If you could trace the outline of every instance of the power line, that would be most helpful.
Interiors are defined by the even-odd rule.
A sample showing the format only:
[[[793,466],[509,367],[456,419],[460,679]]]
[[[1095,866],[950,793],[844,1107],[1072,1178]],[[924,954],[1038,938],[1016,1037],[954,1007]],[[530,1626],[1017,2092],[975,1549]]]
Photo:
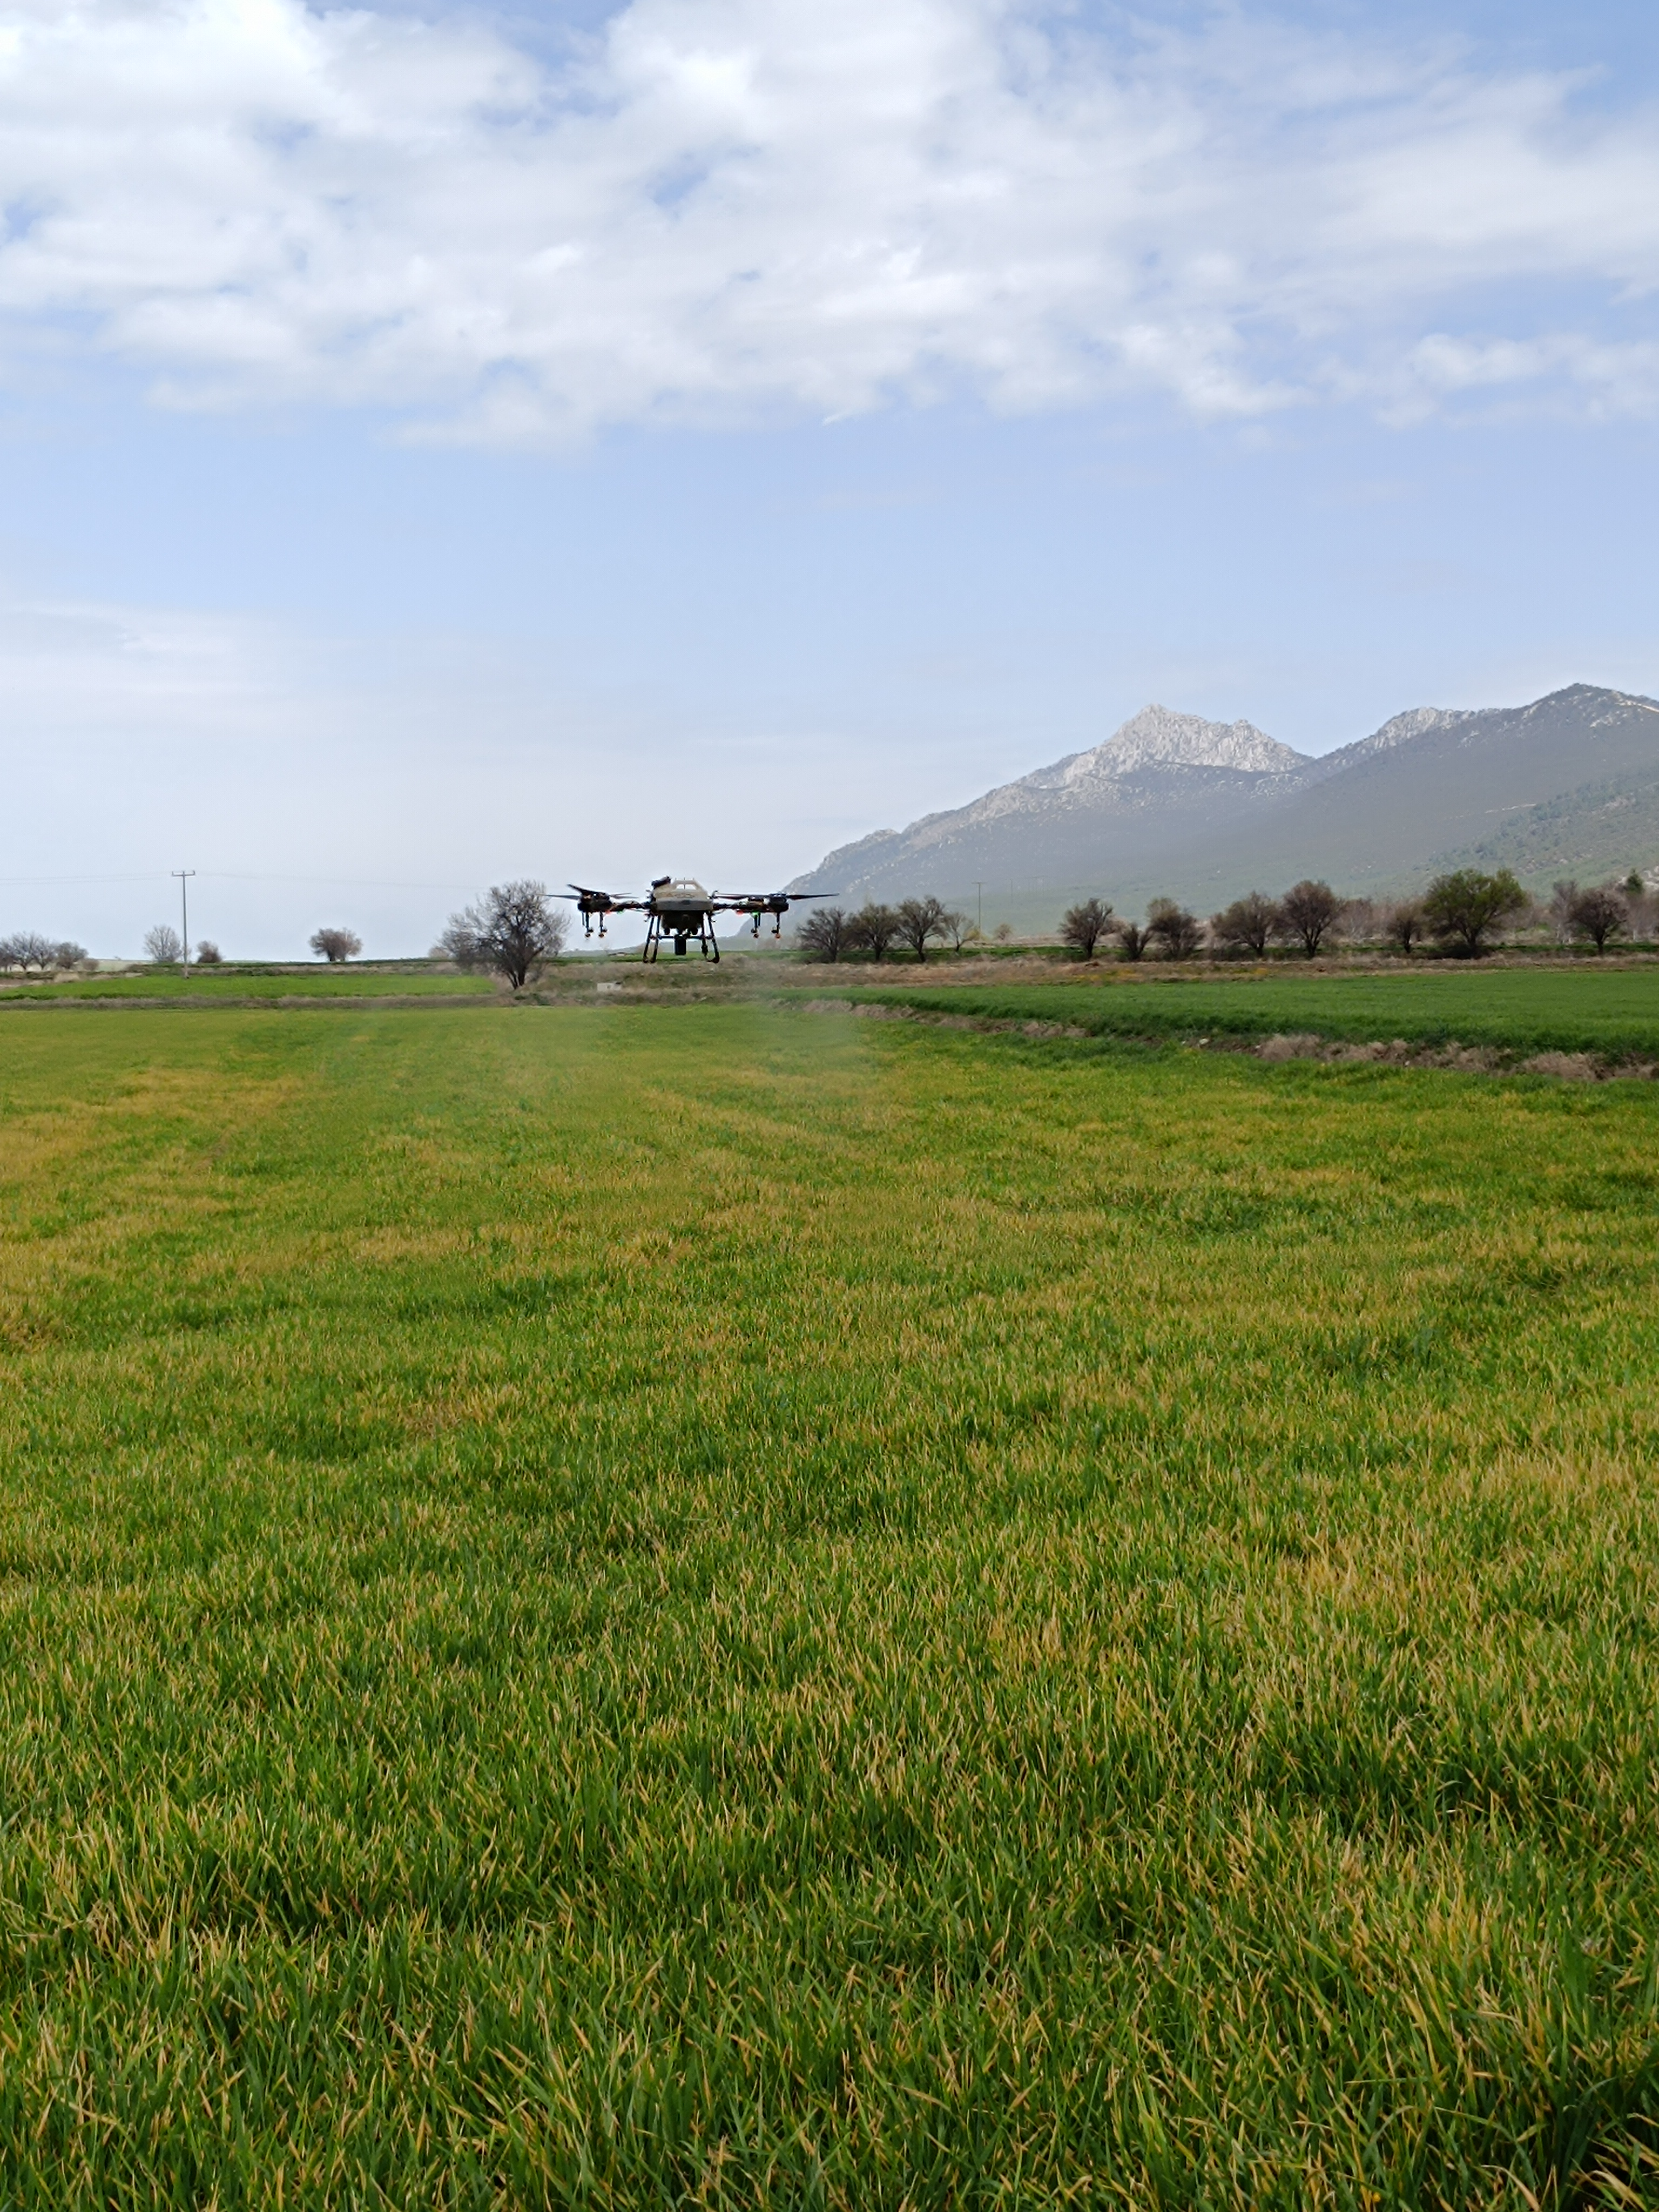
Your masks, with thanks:
[[[337,878],[325,876],[296,876],[238,873],[234,872],[199,871],[203,879],[256,884],[307,884],[358,889],[389,889],[449,892],[475,892],[477,883],[439,883]],[[136,873],[10,877],[0,876],[0,886],[43,886],[80,884],[106,884],[160,882],[179,872],[158,870]]]
[[[229,872],[203,871],[204,878],[222,881],[296,884],[311,884],[349,888],[391,889],[453,892],[477,890],[477,883],[439,883],[337,878],[328,876],[301,876],[251,874]]]
[[[111,875],[71,875],[24,878],[0,877],[0,885],[46,885],[64,884],[92,883],[95,884],[137,882],[151,883],[165,879],[161,872],[156,871],[137,874]]]

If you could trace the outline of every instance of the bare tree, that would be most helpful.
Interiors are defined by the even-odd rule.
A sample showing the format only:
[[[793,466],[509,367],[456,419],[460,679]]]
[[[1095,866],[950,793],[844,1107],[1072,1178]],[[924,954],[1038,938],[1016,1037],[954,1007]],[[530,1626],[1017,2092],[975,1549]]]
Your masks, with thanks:
[[[195,952],[195,958],[197,965],[217,965],[222,963],[222,956],[219,947],[212,940],[198,940]]]
[[[796,942],[807,957],[816,961],[836,962],[848,945],[849,917],[840,906],[817,908],[796,928]]]
[[[1012,926],[1006,919],[997,922],[992,934],[997,943],[1005,945],[1011,941],[1014,933]]]
[[[1527,906],[1527,896],[1511,872],[1505,868],[1492,874],[1467,867],[1434,878],[1421,903],[1429,930],[1437,939],[1452,945],[1462,957],[1477,957],[1484,951],[1486,935],[1506,918]]]
[[[1170,898],[1153,899],[1147,909],[1146,935],[1159,944],[1167,960],[1178,961],[1193,957],[1202,942],[1203,928],[1197,917]]]
[[[362,950],[362,939],[349,928],[324,927],[318,929],[309,939],[309,949],[331,964],[346,962],[356,957]]]
[[[1574,933],[1591,940],[1598,955],[1603,953],[1609,939],[1629,930],[1629,915],[1624,895],[1620,890],[1603,884],[1577,892],[1569,908],[1568,921]]]
[[[1280,901],[1279,933],[1299,945],[1306,958],[1315,958],[1326,938],[1334,936],[1343,902],[1327,882],[1305,878],[1292,887]]]
[[[914,951],[919,963],[925,963],[927,944],[943,937],[945,909],[939,899],[929,894],[922,898],[907,898],[896,908],[899,939]]]
[[[1415,902],[1404,901],[1395,903],[1388,909],[1383,919],[1382,933],[1386,940],[1392,944],[1403,954],[1409,957],[1414,944],[1421,940],[1426,933],[1427,925],[1421,908]]]
[[[484,900],[452,916],[441,941],[445,953],[463,969],[480,969],[502,976],[515,993],[548,961],[557,957],[564,945],[568,926],[566,915],[550,905],[545,884],[526,878],[491,889]]]
[[[965,941],[977,932],[974,930],[970,917],[958,910],[946,908],[941,916],[941,928],[953,951],[959,954]]]
[[[155,925],[147,933],[143,940],[144,951],[149,959],[156,965],[178,964],[183,960],[185,947],[178,932],[167,923]]]
[[[1142,959],[1147,948],[1150,933],[1145,926],[1132,921],[1124,921],[1119,923],[1116,933],[1122,957],[1127,962],[1137,963]]]
[[[0,940],[0,969],[21,969],[26,973],[32,969],[46,969],[56,964],[54,957],[58,948],[50,940],[37,932],[19,932]],[[76,948],[77,957],[86,957]]]
[[[1571,918],[1572,908],[1579,896],[1579,886],[1575,879],[1558,879],[1553,884],[1551,897],[1544,909],[1557,942],[1565,944],[1574,933]]]
[[[88,961],[89,957],[85,947],[72,940],[61,940],[52,947],[51,965],[58,971],[64,972],[80,966]]]
[[[1092,961],[1100,939],[1115,928],[1112,906],[1092,896],[1085,901],[1067,909],[1062,918],[1060,935],[1062,943],[1085,961]]]
[[[1248,952],[1259,958],[1266,955],[1270,939],[1280,929],[1283,919],[1279,907],[1254,889],[1212,919],[1211,929],[1213,940],[1229,951]]]
[[[889,906],[869,901],[849,921],[847,942],[850,946],[869,951],[874,960],[879,963],[900,933],[900,916]]]

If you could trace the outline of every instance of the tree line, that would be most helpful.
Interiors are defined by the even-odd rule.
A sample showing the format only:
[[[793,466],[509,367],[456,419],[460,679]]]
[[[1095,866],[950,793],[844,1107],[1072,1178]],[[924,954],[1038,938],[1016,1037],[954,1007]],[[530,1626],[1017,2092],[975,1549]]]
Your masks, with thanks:
[[[70,970],[87,962],[88,956],[85,948],[70,940],[52,940],[35,932],[19,932],[0,938],[0,972],[46,973]]]
[[[563,951],[568,930],[568,917],[541,882],[522,880],[492,887],[483,899],[451,916],[434,954],[467,969],[498,974],[517,992]],[[0,939],[0,971],[51,972],[84,964],[89,957],[83,947],[26,933]],[[143,942],[146,958],[154,966],[215,965],[222,959],[217,946],[204,939],[191,950],[171,924],[159,923],[147,932]],[[320,927],[309,939],[312,952],[332,965],[356,958],[363,949],[360,937],[347,927]]]
[[[1599,954],[1613,941],[1650,930],[1659,917],[1659,900],[1636,870],[1621,881],[1581,887],[1575,880],[1558,880],[1548,902],[1536,904],[1507,868],[1490,873],[1467,868],[1437,876],[1420,896],[1385,904],[1342,897],[1323,879],[1304,878],[1276,899],[1253,890],[1205,921],[1172,898],[1154,898],[1140,921],[1115,914],[1110,902],[1094,896],[1069,908],[1060,921],[1060,942],[1082,959],[1093,960],[1103,945],[1131,963],[1152,954],[1181,962],[1206,951],[1213,957],[1265,957],[1273,947],[1288,947],[1311,960],[1334,941],[1389,942],[1406,956],[1428,942],[1462,957],[1479,957],[1502,927],[1520,917],[1551,927],[1559,940],[1591,943]],[[452,916],[434,953],[465,969],[498,974],[516,992],[565,949],[568,920],[540,882],[525,880],[492,887],[485,898]],[[878,963],[897,946],[925,963],[931,947],[960,951],[981,936],[963,913],[928,895],[890,904],[872,901],[855,910],[819,906],[799,924],[793,943],[809,958],[832,962],[864,953]],[[45,974],[84,966],[90,957],[80,945],[25,931],[0,938],[0,971]],[[309,949],[331,964],[351,960],[363,949],[355,931],[328,926],[313,933]],[[145,934],[145,956],[159,966],[181,964],[187,949],[172,926],[159,923]],[[218,946],[204,939],[192,950],[196,965],[218,964]],[[994,933],[1000,940],[1012,934],[1005,922]]]
[[[796,942],[814,957],[833,962],[851,954],[867,952],[875,961],[882,960],[896,944],[907,948],[920,961],[926,961],[929,946],[935,944],[958,951],[974,933],[967,915],[945,907],[936,896],[906,899],[895,907],[871,901],[852,914],[838,907],[819,908],[798,927]]]
[[[1279,947],[1311,960],[1337,941],[1389,943],[1405,956],[1429,944],[1454,957],[1479,957],[1504,927],[1522,919],[1551,927],[1559,940],[1590,943],[1599,954],[1616,938],[1637,934],[1654,923],[1656,902],[1635,870],[1622,882],[1582,887],[1573,881],[1558,882],[1549,902],[1536,904],[1510,871],[1463,868],[1438,875],[1419,896],[1382,903],[1343,897],[1324,879],[1304,878],[1275,898],[1253,890],[1205,920],[1171,897],[1154,898],[1140,921],[1115,914],[1110,902],[1094,896],[1067,908],[1060,923],[1060,942],[1079,958],[1092,961],[1104,947],[1129,963],[1152,956],[1182,962],[1207,951],[1213,957],[1264,958]],[[961,949],[981,936],[960,914],[930,897],[908,899],[893,907],[872,901],[854,912],[834,907],[817,908],[795,932],[797,947],[812,959],[831,961],[863,953],[879,962],[896,944],[925,961],[930,945]]]

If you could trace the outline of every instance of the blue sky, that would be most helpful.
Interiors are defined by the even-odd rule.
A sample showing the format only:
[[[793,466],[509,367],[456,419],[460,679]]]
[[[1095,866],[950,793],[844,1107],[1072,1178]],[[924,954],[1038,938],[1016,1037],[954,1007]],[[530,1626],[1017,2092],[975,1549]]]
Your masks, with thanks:
[[[191,923],[233,952],[295,954],[319,921],[352,921],[374,951],[421,951],[464,896],[509,873],[636,884],[666,867],[732,884],[782,880],[848,837],[946,805],[1102,737],[1147,701],[1255,723],[1308,751],[1348,741],[1406,706],[1507,703],[1577,678],[1659,691],[1651,540],[1659,387],[1659,40],[1653,10],[1600,6],[1044,9],[914,0],[635,0],[622,9],[307,10],[284,0],[65,5],[0,6],[0,929],[35,926],[120,954],[167,911],[169,868],[199,869]]]

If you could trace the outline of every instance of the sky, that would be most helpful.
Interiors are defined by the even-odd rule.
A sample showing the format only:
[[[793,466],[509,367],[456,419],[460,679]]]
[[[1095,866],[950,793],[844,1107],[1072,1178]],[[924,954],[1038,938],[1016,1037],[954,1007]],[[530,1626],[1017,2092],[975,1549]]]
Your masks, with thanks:
[[[0,933],[28,927],[123,957],[177,906],[170,871],[192,867],[191,927],[232,956],[298,957],[319,923],[356,927],[370,955],[422,952],[456,906],[511,876],[636,890],[665,870],[734,890],[780,884],[842,842],[948,805],[1103,738],[1146,702],[1255,724],[1309,753],[1352,740],[1407,707],[1513,704],[1574,680],[1659,692],[1653,525],[1659,433],[1659,9],[1606,0],[1303,0],[1303,5],[1020,5],[1006,0],[599,0],[514,7],[302,6],[295,0],[0,0]]]

